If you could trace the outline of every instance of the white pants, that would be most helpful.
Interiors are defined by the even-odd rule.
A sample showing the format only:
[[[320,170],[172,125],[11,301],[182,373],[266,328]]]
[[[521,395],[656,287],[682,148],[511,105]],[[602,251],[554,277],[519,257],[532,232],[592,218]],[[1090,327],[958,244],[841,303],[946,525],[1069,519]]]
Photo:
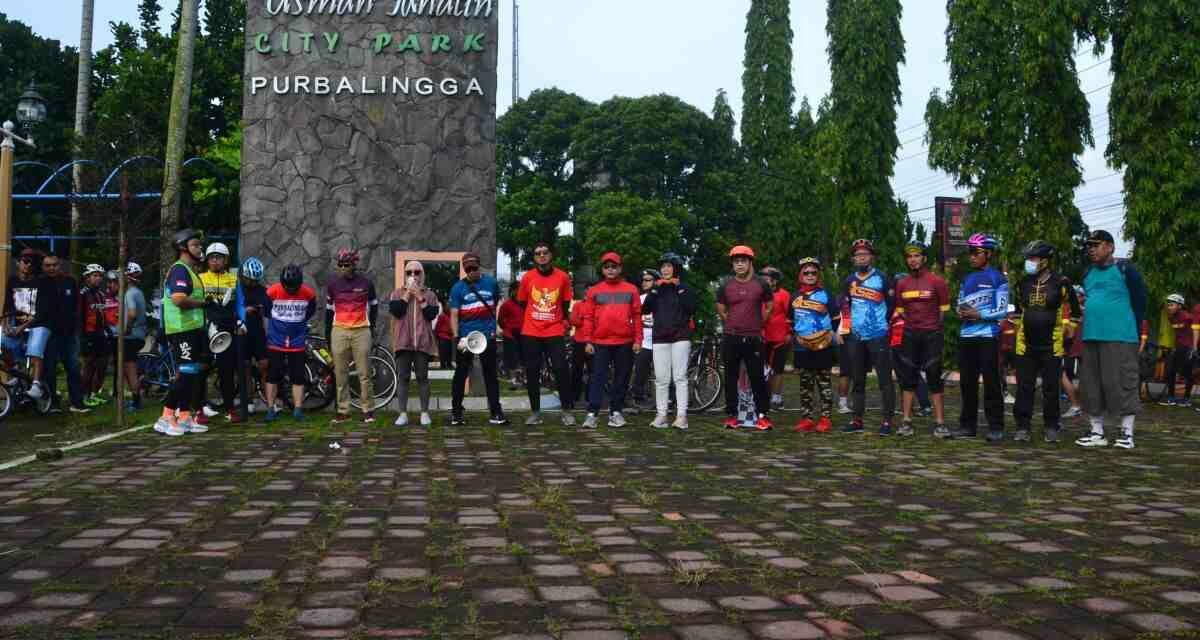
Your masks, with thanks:
[[[669,386],[674,380],[676,395],[678,416],[686,416],[689,396],[688,391],[687,373],[691,342],[686,340],[670,343],[653,345],[653,362],[655,379],[657,415],[667,416],[669,404]]]

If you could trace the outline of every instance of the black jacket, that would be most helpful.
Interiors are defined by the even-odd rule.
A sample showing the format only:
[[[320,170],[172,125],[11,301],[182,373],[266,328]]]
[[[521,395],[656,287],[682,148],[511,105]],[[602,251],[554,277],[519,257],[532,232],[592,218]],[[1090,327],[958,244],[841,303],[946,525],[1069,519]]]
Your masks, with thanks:
[[[676,284],[659,281],[647,295],[642,305],[642,312],[653,315],[652,343],[670,343],[690,339],[692,333],[690,321],[696,309],[697,301],[694,291],[685,283]]]
[[[52,280],[55,285],[55,294],[51,303],[52,308],[49,312],[51,316],[51,329],[54,336],[73,336],[78,333],[80,316],[79,310],[80,300],[80,293],[76,282],[71,276],[60,276]]]

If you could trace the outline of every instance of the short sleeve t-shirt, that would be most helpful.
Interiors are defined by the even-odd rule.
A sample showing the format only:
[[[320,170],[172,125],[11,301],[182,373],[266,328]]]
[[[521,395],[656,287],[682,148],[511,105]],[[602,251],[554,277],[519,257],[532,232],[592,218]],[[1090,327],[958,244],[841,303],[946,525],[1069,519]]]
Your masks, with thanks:
[[[789,311],[791,300],[791,294],[783,288],[779,288],[773,294],[773,300],[772,311],[766,322],[763,334],[766,341],[773,343],[780,343],[787,342],[792,329]]]
[[[458,281],[451,289],[449,300],[450,309],[458,309],[459,332],[461,337],[473,331],[479,331],[490,338],[496,333],[496,318],[494,312],[499,301],[499,288],[494,278],[486,274],[481,276],[479,282],[469,283],[465,280]]]
[[[373,283],[360,274],[348,279],[337,276],[326,285],[326,308],[334,311],[333,327],[344,328],[370,327],[370,308],[378,304],[376,293]]]
[[[565,331],[564,321],[567,316],[565,311],[572,298],[570,278],[562,270],[555,268],[548,275],[544,275],[535,268],[527,272],[521,279],[518,300],[525,304],[525,315],[521,330],[523,336],[543,338],[563,336]]]
[[[192,271],[182,264],[174,264],[170,270],[166,279],[167,297],[177,293],[189,296],[193,293],[193,288]]]
[[[315,309],[316,292],[307,285],[302,284],[295,293],[290,293],[278,282],[267,288],[266,295],[271,302],[267,331],[267,345],[270,350],[286,352],[304,352],[308,331],[307,322],[310,317],[311,311]]]
[[[720,288],[717,293],[717,302],[724,305],[727,311],[727,317],[724,324],[724,334],[747,337],[761,337],[764,325],[763,305],[773,301],[772,291],[760,278],[754,277],[744,281],[730,277]]]
[[[137,286],[129,286],[125,294],[125,305],[127,310],[128,326],[128,337],[135,339],[145,339],[147,335],[147,322],[146,318],[147,308],[145,296]]]
[[[905,275],[898,280],[895,287],[896,306],[903,316],[906,330],[927,331],[941,331],[943,327],[943,314],[950,310],[950,304],[947,283],[943,278],[922,268],[918,273]]]

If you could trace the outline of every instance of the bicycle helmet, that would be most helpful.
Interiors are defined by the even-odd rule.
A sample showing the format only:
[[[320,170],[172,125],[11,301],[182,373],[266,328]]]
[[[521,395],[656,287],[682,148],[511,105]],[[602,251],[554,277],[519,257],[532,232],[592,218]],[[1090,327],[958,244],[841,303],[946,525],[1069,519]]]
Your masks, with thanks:
[[[1053,246],[1041,240],[1034,240],[1026,245],[1023,252],[1026,257],[1049,258],[1054,258],[1055,250]]]
[[[986,233],[976,233],[969,237],[967,244],[970,248],[975,249],[977,248],[992,251],[998,247],[998,242],[996,238]]]
[[[87,277],[93,274],[105,274],[105,269],[101,265],[93,263],[85,265],[83,272],[83,277]]]
[[[202,232],[190,228],[186,228],[179,231],[173,236],[173,245],[178,249],[183,249],[191,239],[203,240],[203,236]]]
[[[138,263],[134,262],[128,262],[126,270],[126,276],[139,276],[143,273],[143,269]]]
[[[1182,295],[1177,293],[1173,293],[1166,297],[1166,302],[1171,303],[1177,304],[1181,306],[1185,305],[1185,299]]]
[[[772,278],[776,280],[782,280],[782,274],[780,270],[771,266],[767,266],[769,267],[765,267],[759,271],[759,275],[763,277],[767,277]]]
[[[737,257],[745,257],[752,260],[756,257],[753,251],[749,246],[741,245],[736,245],[730,251],[728,255],[730,259]]]
[[[106,280],[115,281],[119,279],[119,276],[116,270],[108,270],[105,275]]]
[[[856,240],[852,243],[851,250],[852,255],[861,249],[865,249],[874,254],[876,253],[875,248],[871,240],[862,238]]]
[[[926,255],[928,250],[927,245],[919,241],[914,240],[907,243],[904,248],[904,252],[905,256],[915,254]]]
[[[290,293],[297,291],[303,282],[303,273],[301,267],[295,264],[288,264],[282,271],[280,281],[284,288]]]
[[[641,273],[642,277],[649,276],[656,281],[662,277],[660,272],[656,270],[652,269],[644,269]]]
[[[254,257],[249,257],[244,260],[241,266],[240,275],[255,281],[261,281],[264,274],[264,266],[261,261]]]
[[[359,258],[358,252],[349,248],[341,248],[336,255],[336,262],[340,265],[357,265]]]
[[[821,263],[819,259],[815,257],[809,256],[800,259],[799,263],[799,267],[803,270],[806,265],[815,265],[818,269],[821,267]]]
[[[228,248],[224,243],[219,242],[215,242],[207,246],[205,254],[205,258],[215,255],[224,255],[227,259],[230,255],[230,252]]]
[[[662,255],[659,260],[659,265],[668,263],[672,264],[677,271],[683,267],[683,258],[679,255],[673,252],[667,252]]]

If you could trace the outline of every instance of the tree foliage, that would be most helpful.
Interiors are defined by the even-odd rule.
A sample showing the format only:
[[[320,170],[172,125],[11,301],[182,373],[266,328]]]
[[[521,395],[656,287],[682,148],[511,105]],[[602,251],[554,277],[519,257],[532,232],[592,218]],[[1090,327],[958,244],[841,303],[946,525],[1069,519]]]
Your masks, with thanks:
[[[790,120],[795,94],[792,78],[792,46],[793,34],[790,24],[789,0],[751,0],[746,20],[744,66],[742,79],[743,93],[741,140],[746,157],[754,165],[764,165],[783,153],[789,138]]]
[[[38,91],[47,101],[48,120],[32,132],[38,148],[20,147],[18,160],[41,160],[53,164],[70,156],[74,124],[75,84],[78,62],[76,49],[69,47],[61,47],[58,41],[40,37],[22,22],[9,19],[0,12],[0,115],[0,120],[13,120],[19,96],[23,94],[31,81],[36,82]]]
[[[946,40],[951,86],[944,99],[935,90],[926,107],[930,166],[952,173],[960,187],[972,190],[970,227],[976,230],[987,230],[1001,237],[1003,254],[1012,265],[1025,242],[1039,237],[1064,251],[1073,245],[1072,235],[1083,231],[1073,194],[1083,179],[1078,157],[1093,142],[1088,103],[1077,78],[1074,57],[1076,44],[1094,33],[1097,15],[1095,0],[1066,0],[1050,3],[1014,2],[1007,0],[950,0]]]
[[[578,216],[577,229],[581,232],[583,250],[591,264],[598,264],[600,256],[607,251],[615,251],[623,257],[627,275],[644,268],[657,268],[659,257],[668,250],[680,250],[677,219],[684,216],[679,205],[643,198],[628,192],[614,191],[593,195],[585,202]]]
[[[1124,170],[1126,216],[1124,234],[1134,242],[1137,261],[1154,267],[1143,271],[1156,300],[1173,290],[1190,289],[1191,299],[1200,293],[1200,263],[1191,249],[1200,233],[1200,39],[1200,22],[1195,3],[1188,0],[1148,0],[1141,2],[1114,0],[1112,7],[1112,68],[1115,75],[1109,104],[1110,140],[1106,153],[1112,167]]]

